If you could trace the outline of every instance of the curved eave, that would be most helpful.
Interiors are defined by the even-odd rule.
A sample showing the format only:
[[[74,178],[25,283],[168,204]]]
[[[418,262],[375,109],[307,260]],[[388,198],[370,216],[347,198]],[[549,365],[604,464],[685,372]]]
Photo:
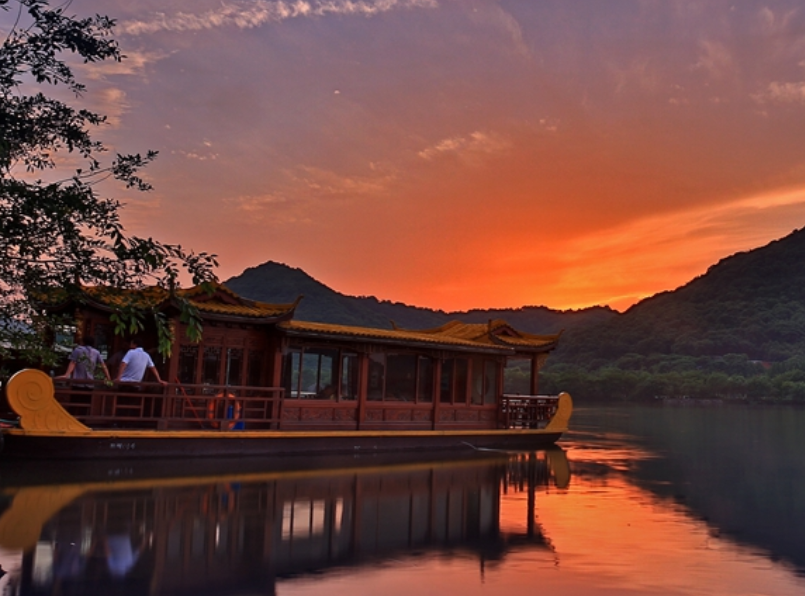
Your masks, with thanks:
[[[289,320],[293,317],[293,311],[276,316],[269,316],[263,317],[239,315],[233,315],[207,312],[200,310],[199,312],[202,320],[209,321],[240,323],[255,325],[267,325],[276,324],[284,321]]]
[[[553,341],[542,345],[535,346],[531,346],[519,344],[507,343],[497,340],[501,345],[510,348],[518,353],[524,353],[533,354],[550,352],[558,347],[558,340]]]
[[[298,300],[293,303],[276,305],[278,313],[269,315],[253,314],[241,314],[222,312],[217,309],[204,308],[206,303],[194,303],[191,299],[190,303],[196,307],[202,320],[213,321],[251,324],[256,325],[264,325],[273,324],[292,319],[294,315]],[[175,314],[180,312],[180,306],[172,298],[160,305],[160,310],[171,310]],[[246,304],[241,306],[258,310],[253,304]],[[235,309],[239,306],[234,305]]]

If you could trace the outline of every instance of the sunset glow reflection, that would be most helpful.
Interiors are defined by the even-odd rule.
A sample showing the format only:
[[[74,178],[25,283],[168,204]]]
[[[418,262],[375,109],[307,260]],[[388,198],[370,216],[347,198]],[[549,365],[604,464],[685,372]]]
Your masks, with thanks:
[[[805,581],[784,564],[773,562],[766,553],[756,552],[718,536],[717,532],[674,502],[666,501],[629,483],[625,476],[609,473],[604,476],[574,473],[568,489],[540,488],[536,496],[537,538],[529,545],[511,549],[499,561],[484,561],[469,555],[412,556],[386,562],[379,566],[331,571],[320,578],[300,578],[278,582],[277,593],[282,596],[306,596],[320,593],[323,585],[335,596],[369,595],[408,596],[413,585],[420,595],[460,594],[466,596],[486,594],[533,593],[535,589],[553,596],[613,595],[617,594],[678,596],[721,595],[755,596],[760,594],[791,595],[803,593]],[[527,523],[527,493],[513,492],[502,497],[500,523],[502,534],[523,532]],[[632,460],[647,455],[626,449],[619,453],[593,449],[585,454],[570,450],[571,460],[605,465]]]

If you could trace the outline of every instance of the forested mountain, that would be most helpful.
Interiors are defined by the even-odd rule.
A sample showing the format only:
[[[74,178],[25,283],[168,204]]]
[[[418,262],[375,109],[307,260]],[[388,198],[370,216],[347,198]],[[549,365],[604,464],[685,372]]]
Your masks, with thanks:
[[[430,328],[454,319],[480,323],[499,316],[525,332],[546,333],[566,330],[542,374],[541,389],[552,393],[565,389],[581,399],[625,399],[686,398],[765,399],[805,401],[805,231],[800,230],[760,248],[727,257],[681,288],[645,299],[621,315],[604,306],[574,311],[557,311],[544,307],[527,306],[517,309],[444,312],[378,300],[374,297],[349,297],[334,291],[300,270],[271,262],[250,269],[225,283],[244,297],[270,302],[291,302],[299,295],[305,295],[297,311],[298,319],[388,328],[391,320],[406,328]]]
[[[766,246],[723,259],[704,274],[674,291],[659,294],[638,303],[624,313],[602,322],[568,331],[545,371],[549,387],[574,385],[581,394],[603,398],[615,395],[626,398],[677,397],[766,398],[805,400],[805,231],[799,230]]]
[[[300,294],[304,297],[296,311],[296,318],[301,320],[383,328],[390,328],[392,320],[402,328],[421,329],[438,326],[455,319],[467,322],[486,322],[490,319],[502,318],[518,329],[536,333],[552,333],[613,318],[617,313],[607,307],[595,307],[574,311],[556,311],[543,306],[527,306],[515,309],[498,309],[449,312],[405,305],[398,302],[382,301],[373,296],[363,297],[352,297],[337,292],[316,280],[300,269],[274,262],[266,262],[226,281],[225,285],[244,297],[265,302],[278,303],[293,302]]]
[[[626,354],[674,354],[690,356],[722,356],[726,354],[745,354],[752,360],[779,361],[798,354],[805,354],[805,231],[801,230],[761,248],[728,257],[711,267],[708,272],[676,290],[659,294],[640,302],[623,314],[576,332],[564,342],[562,361],[594,365],[602,360],[609,362]]]

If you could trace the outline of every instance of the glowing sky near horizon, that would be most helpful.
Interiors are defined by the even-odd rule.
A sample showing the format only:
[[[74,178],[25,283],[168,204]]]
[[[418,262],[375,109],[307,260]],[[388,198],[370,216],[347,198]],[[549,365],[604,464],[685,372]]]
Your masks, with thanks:
[[[534,305],[571,309],[602,303],[621,309],[643,297],[679,287],[728,254],[757,247],[803,226],[805,208],[805,6],[796,1],[568,0],[227,0],[74,0],[68,10],[79,16],[104,13],[118,20],[117,35],[127,59],[120,64],[93,65],[80,69],[89,89],[84,101],[112,117],[102,136],[116,152],[160,151],[159,159],[145,173],[155,189],[144,196],[115,192],[126,201],[125,220],[129,231],[219,255],[222,280],[271,259],[300,268],[337,291],[449,310]]]

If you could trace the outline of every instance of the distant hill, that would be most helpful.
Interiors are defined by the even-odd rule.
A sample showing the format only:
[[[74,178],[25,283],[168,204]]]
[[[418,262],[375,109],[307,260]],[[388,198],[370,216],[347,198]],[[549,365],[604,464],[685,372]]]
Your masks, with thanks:
[[[705,399],[709,400],[805,402],[805,231],[799,230],[766,246],[723,259],[704,274],[674,291],[658,294],[607,320],[568,330],[541,375],[541,388],[549,393],[564,390],[586,400],[674,400]]]
[[[552,333],[606,320],[615,316],[617,312],[607,307],[595,307],[574,311],[556,311],[543,306],[526,306],[515,309],[497,309],[448,312],[412,306],[397,302],[379,300],[373,296],[363,297],[348,296],[335,291],[316,280],[300,269],[270,261],[247,270],[223,283],[240,295],[255,300],[277,303],[292,302],[300,295],[304,296],[296,312],[297,319],[310,321],[381,328],[390,328],[392,319],[398,326],[414,329],[434,327],[456,319],[468,322],[484,322],[496,318],[503,318],[516,328],[535,333]]]
[[[745,354],[750,360],[781,361],[796,355],[805,355],[805,231],[799,230],[760,248],[727,257],[711,267],[706,273],[674,291],[665,292],[639,302],[624,313],[567,335],[558,355],[561,360],[588,365],[610,363],[627,354],[651,355],[656,354],[717,357],[729,354]]]

